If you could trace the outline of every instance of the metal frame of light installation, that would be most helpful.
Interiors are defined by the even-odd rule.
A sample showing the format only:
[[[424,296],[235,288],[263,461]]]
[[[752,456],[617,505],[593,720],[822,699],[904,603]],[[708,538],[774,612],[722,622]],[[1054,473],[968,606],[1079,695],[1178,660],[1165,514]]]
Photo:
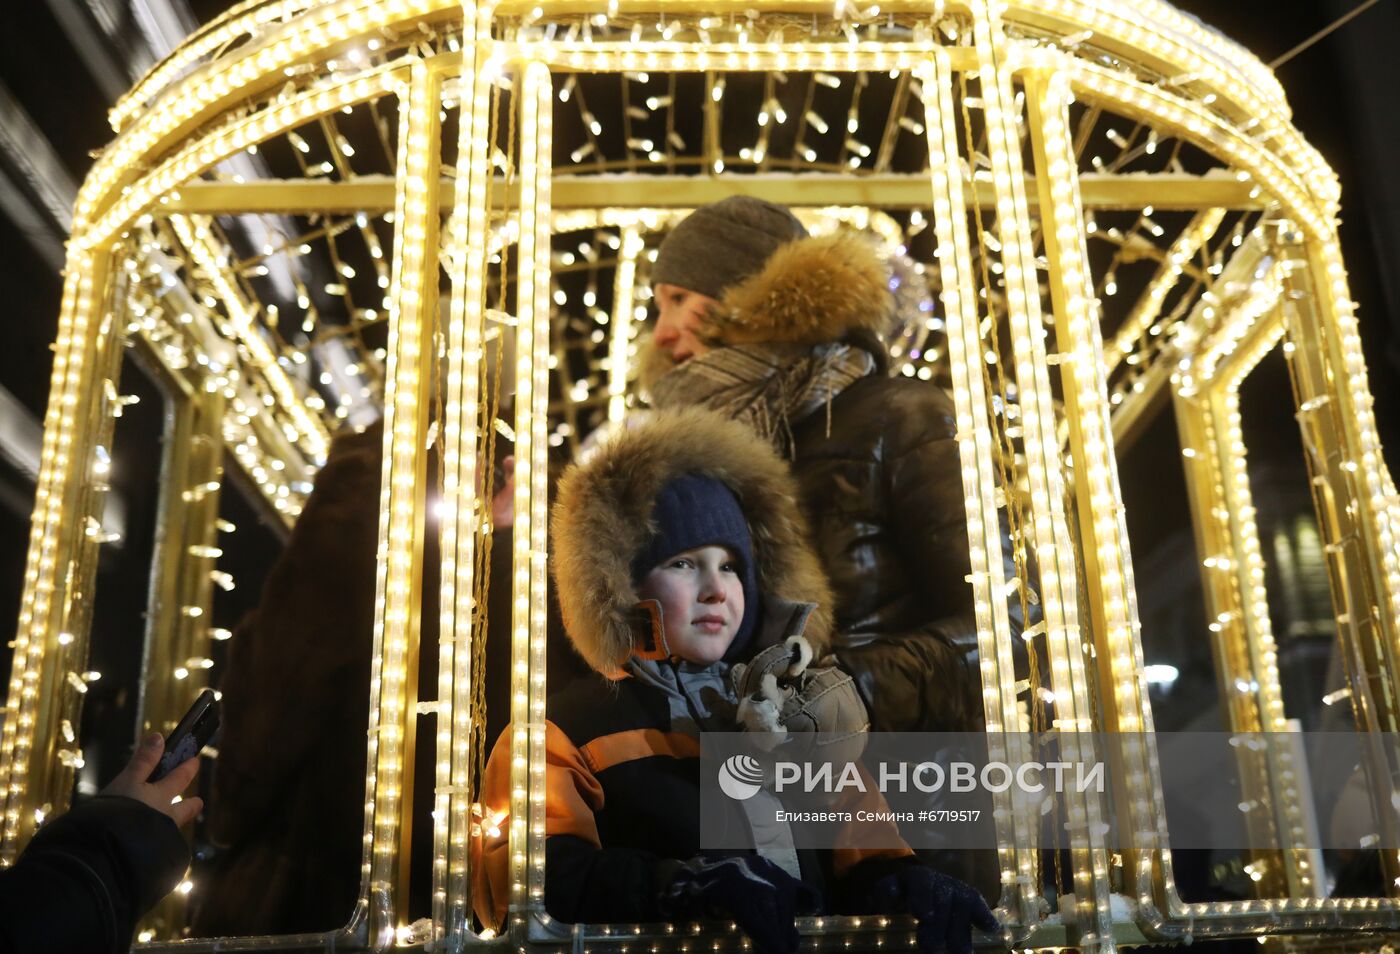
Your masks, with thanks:
[[[101,361],[115,352],[108,275],[113,243],[142,215],[178,209],[180,189],[209,193],[194,177],[231,155],[344,105],[386,95],[407,96],[401,115],[382,515],[362,906],[343,941],[381,948],[395,943],[406,845],[404,756],[413,734],[411,663],[416,648],[428,380],[424,332],[434,312],[438,211],[447,199],[439,172],[437,100],[444,75],[460,70],[471,90],[462,120],[453,225],[465,268],[455,282],[447,336],[449,376],[444,462],[443,648],[439,664],[437,807],[433,912],[436,936],[466,944],[468,807],[464,790],[473,542],[479,530],[475,461],[488,224],[493,201],[488,94],[494,73],[523,65],[519,269],[518,531],[514,596],[512,815],[516,943],[542,918],[544,474],[551,171],[548,165],[551,70],[918,70],[941,97],[956,72],[975,73],[982,85],[992,153],[992,191],[934,166],[931,182],[938,240],[954,365],[962,465],[979,490],[967,502],[989,725],[1007,725],[1017,705],[1000,597],[1011,581],[998,579],[988,396],[968,367],[981,350],[964,210],[970,198],[997,210],[1035,508],[1031,528],[1041,562],[1046,641],[1062,726],[1088,729],[1095,715],[1090,668],[1104,671],[1115,725],[1149,728],[1125,531],[1117,508],[1102,354],[1083,246],[1083,188],[1067,149],[1064,114],[1069,93],[1177,134],[1229,163],[1250,181],[1248,200],[1275,204],[1303,229],[1314,312],[1291,335],[1316,347],[1305,377],[1330,416],[1326,480],[1349,537],[1332,542],[1351,586],[1385,608],[1373,618],[1350,596],[1354,627],[1367,629],[1376,666],[1394,674],[1400,575],[1365,372],[1335,232],[1337,188],[1330,171],[1291,126],[1277,83],[1254,58],[1156,0],[893,4],[894,14],[969,13],[975,26],[972,46],[941,47],[928,32],[914,43],[855,42],[570,44],[492,39],[497,19],[526,12],[524,5],[460,6],[436,0],[335,0],[312,7],[238,8],[161,66],[112,112],[120,133],[80,191],[64,292],[24,595],[0,754],[7,860],[32,831],[35,798],[50,795],[57,672],[86,648],[77,593],[66,588],[94,562],[82,541],[104,419]],[[1220,931],[1385,927],[1399,923],[1393,901],[1268,900],[1231,905],[1174,905],[1166,857],[1150,839],[1126,859],[1139,896],[1138,925],[1165,937]],[[293,68],[313,66],[375,30],[457,18],[463,23],[463,55],[410,58],[326,82],[242,114],[231,107],[262,102]],[[1108,904],[1109,852],[1094,839],[1094,804],[1071,806],[1083,833],[1074,850],[1078,904],[1067,941],[1110,949],[1119,930]],[[1049,381],[1053,357],[1088,426],[1071,430],[1073,459],[1102,449],[1103,472],[1076,474],[1082,517],[1067,513]],[[1018,946],[1041,945],[1030,864],[1017,838],[1003,838],[999,852]],[[1092,31],[1096,46],[1170,82],[1157,85],[1063,51],[1007,38],[1008,23],[1064,34]],[[1051,277],[1051,309],[1060,355],[1046,354],[1029,215],[1037,200],[1059,253]],[[1124,752],[1134,831],[1155,832],[1161,795],[1150,752]],[[1014,82],[1030,91],[1036,191],[1023,175],[1011,97]],[[955,156],[950,100],[927,104],[930,155]],[[1081,539],[1103,575],[1080,608],[1073,553],[1059,541]],[[680,2],[578,6],[583,13],[702,13],[715,7]],[[882,931],[888,921],[812,921],[820,945],[850,943],[849,931]],[[830,4],[797,2],[780,9],[826,17]],[[639,934],[637,928],[587,935],[590,945]],[[1101,651],[1093,663],[1084,642],[1085,620]],[[297,437],[322,436],[303,420]]]

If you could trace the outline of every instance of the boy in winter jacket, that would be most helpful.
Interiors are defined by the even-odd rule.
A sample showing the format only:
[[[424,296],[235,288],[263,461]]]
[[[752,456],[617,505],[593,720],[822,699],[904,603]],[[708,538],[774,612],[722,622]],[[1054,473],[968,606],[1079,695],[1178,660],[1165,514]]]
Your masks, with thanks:
[[[799,635],[821,660],[831,633],[830,594],[799,512],[791,476],[771,448],[746,428],[709,411],[666,412],[610,441],[593,459],[563,476],[553,516],[553,571],[566,629],[577,650],[603,678],[579,681],[549,700],[546,726],[546,911],[563,922],[643,922],[719,917],[737,922],[763,952],[786,954],[798,946],[793,917],[825,910],[916,915],[923,948],[970,952],[970,924],[994,931],[997,924],[975,890],[916,862],[908,848],[864,849],[853,841],[831,852],[798,851],[788,825],[774,822],[776,797],[765,790],[742,804],[757,850],[723,857],[700,852],[699,733],[740,728],[740,701],[732,680],[734,666]],[[510,901],[505,815],[509,808],[510,729],[496,745],[486,768],[481,802],[492,824],[478,845],[474,897],[479,918],[500,930]],[[865,716],[848,678],[831,696],[850,700],[829,717],[864,730]]]

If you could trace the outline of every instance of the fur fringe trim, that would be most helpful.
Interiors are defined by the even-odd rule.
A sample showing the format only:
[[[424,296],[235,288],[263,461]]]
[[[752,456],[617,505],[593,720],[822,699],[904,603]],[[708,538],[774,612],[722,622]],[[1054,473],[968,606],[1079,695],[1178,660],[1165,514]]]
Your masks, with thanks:
[[[727,345],[778,342],[812,345],[836,341],[859,329],[878,333],[888,321],[894,302],[889,288],[890,270],[868,239],[854,232],[840,231],[831,234],[800,239],[783,246],[773,254],[760,272],[727,291],[717,317],[706,331],[710,336]]]
[[[738,713],[739,722],[747,731],[755,735],[750,741],[757,747],[766,751],[772,751],[788,739],[788,733],[778,722],[778,714],[774,705],[766,700],[755,701],[746,699],[741,702]]]
[[[792,656],[793,661],[789,666],[786,674],[790,679],[801,675],[811,663],[815,655],[811,645],[803,636],[797,635],[788,638],[785,642]]]

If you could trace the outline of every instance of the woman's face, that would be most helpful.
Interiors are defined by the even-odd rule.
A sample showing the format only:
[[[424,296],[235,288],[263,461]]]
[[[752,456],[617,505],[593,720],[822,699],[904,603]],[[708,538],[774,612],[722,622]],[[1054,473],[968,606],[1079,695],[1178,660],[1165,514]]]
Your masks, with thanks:
[[[658,315],[653,335],[655,345],[668,353],[673,360],[679,363],[706,352],[710,348],[700,339],[699,334],[709,316],[711,309],[720,303],[716,300],[697,292],[666,283],[658,283],[653,290]]]
[[[709,665],[722,659],[736,635],[744,617],[745,602],[739,560],[727,547],[707,545],[678,553],[664,560],[647,573],[637,587],[641,599],[655,599],[661,604],[665,638],[670,654],[693,663]]]

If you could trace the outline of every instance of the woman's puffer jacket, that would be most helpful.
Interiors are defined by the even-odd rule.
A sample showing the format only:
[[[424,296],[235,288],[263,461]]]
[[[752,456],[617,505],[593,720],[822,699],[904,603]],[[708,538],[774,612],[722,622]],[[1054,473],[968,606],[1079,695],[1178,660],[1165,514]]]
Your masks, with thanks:
[[[876,355],[877,372],[850,385],[826,406],[791,424],[791,459],[816,547],[835,595],[836,627],[832,641],[842,665],[858,680],[876,731],[970,731],[983,726],[967,527],[953,401],[946,392],[932,383],[885,374],[885,355],[873,331],[891,307],[884,266],[869,243],[852,235],[800,238],[779,250],[760,273],[728,291],[711,332],[718,343],[853,341]],[[1016,578],[1009,542],[1003,539],[1007,579]],[[1012,611],[1013,632],[1020,631],[1020,613]],[[843,293],[829,293],[835,282]]]

